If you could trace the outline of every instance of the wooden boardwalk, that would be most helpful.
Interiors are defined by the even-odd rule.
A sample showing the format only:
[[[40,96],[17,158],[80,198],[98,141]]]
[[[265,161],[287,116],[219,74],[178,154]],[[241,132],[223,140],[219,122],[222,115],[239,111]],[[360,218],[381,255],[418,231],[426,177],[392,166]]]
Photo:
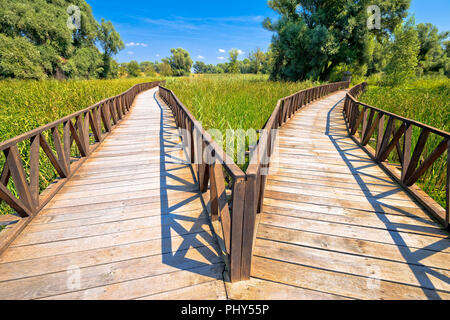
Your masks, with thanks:
[[[223,277],[224,264],[218,253],[198,188],[183,153],[178,145],[180,141],[170,110],[160,107],[154,97],[158,89],[153,89],[139,95],[132,111],[85,163],[82,167],[49,204],[40,212],[0,258],[0,299],[164,299],[171,298],[194,299],[226,299]]]
[[[268,299],[272,298],[291,299],[450,299],[450,246],[449,233],[445,231],[371,159],[348,135],[342,113],[342,103],[338,104],[345,96],[345,92],[339,92],[306,107],[297,113],[292,120],[280,129],[277,157],[273,159],[271,174],[268,179],[264,211],[261,215],[254,252],[251,282],[229,285],[229,297],[235,299]]]
[[[198,185],[184,152],[179,145],[180,139],[170,110],[156,98],[156,88],[139,95],[131,112],[88,159],[75,175],[33,220],[0,257],[0,299],[299,299],[450,299],[450,246],[449,233],[433,220],[427,212],[377,166],[348,136],[340,102],[346,93],[341,91],[303,108],[279,131],[278,157],[274,159],[267,186],[264,212],[260,215],[251,273],[251,280],[232,284],[228,283],[224,263],[208,218],[208,196],[199,192]]]

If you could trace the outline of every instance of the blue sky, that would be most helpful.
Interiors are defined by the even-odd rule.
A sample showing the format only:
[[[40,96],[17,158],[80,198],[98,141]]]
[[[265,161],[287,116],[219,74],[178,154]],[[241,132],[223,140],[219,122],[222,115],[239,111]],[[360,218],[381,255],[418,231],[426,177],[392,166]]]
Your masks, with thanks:
[[[147,60],[154,61],[170,55],[170,48],[182,47],[189,51],[193,60],[198,60],[215,64],[226,61],[229,49],[236,48],[242,51],[241,59],[257,47],[266,50],[270,43],[272,34],[262,27],[262,21],[267,17],[276,18],[276,14],[268,7],[266,0],[230,0],[226,1],[210,0],[185,1],[173,0],[168,1],[142,0],[86,0],[90,4],[97,20],[104,18],[112,21],[127,47],[116,56],[118,62],[127,62],[133,60],[142,61]],[[425,22],[430,22],[438,26],[440,30],[450,30],[450,25],[448,17],[450,12],[450,0],[413,0],[410,12],[415,15],[416,23]]]

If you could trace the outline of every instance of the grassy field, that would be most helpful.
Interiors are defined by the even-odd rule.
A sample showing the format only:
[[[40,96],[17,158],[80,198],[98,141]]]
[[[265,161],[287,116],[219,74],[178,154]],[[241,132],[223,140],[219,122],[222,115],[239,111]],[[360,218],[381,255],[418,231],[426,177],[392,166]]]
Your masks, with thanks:
[[[369,84],[369,88],[360,98],[361,101],[404,117],[412,119],[448,132],[450,132],[450,79],[446,78],[426,78],[415,80],[394,88],[388,87],[382,87]],[[446,170],[446,153],[425,173],[424,178],[419,181],[420,187],[444,207],[446,192],[445,188]],[[442,139],[432,134],[430,136],[424,153],[426,157],[435,149]],[[420,130],[413,130],[413,147],[416,143],[420,134]],[[399,161],[395,157],[391,156],[390,161]]]
[[[267,76],[252,75],[218,76],[206,76],[194,77],[186,79],[167,79],[167,87],[173,90],[178,97],[201,123],[205,129],[217,129],[223,132],[228,129],[261,129],[272,113],[279,99],[306,88],[312,87],[320,84],[309,81],[293,83],[285,82],[275,82],[269,81]]]
[[[222,141],[216,141],[226,150],[225,136],[228,129],[235,130],[242,129],[246,131],[250,129],[258,130],[262,128],[272,113],[279,99],[290,95],[303,89],[319,85],[319,83],[308,81],[295,83],[291,82],[276,82],[268,81],[268,76],[248,75],[225,75],[221,76],[213,75],[207,75],[185,79],[167,79],[167,85],[202,124],[207,131],[212,129],[220,131],[215,137],[222,135]],[[244,157],[243,152],[237,152],[238,144],[235,139],[234,158],[235,162],[245,171],[249,161],[248,157]],[[246,145],[240,144],[240,150],[248,150],[249,141],[247,140]]]

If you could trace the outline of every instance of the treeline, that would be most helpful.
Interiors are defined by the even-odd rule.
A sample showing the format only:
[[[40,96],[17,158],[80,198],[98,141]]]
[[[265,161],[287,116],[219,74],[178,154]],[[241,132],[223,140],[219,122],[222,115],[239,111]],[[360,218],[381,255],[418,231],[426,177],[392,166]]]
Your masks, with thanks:
[[[125,47],[123,42],[111,23],[103,20],[99,24],[94,18],[90,6],[83,0],[9,0],[0,2],[0,78],[35,79],[42,79],[50,77],[55,77],[59,79],[70,78],[114,78],[118,76],[119,65],[112,57]],[[103,53],[98,49],[97,45],[103,48]]]
[[[263,26],[274,33],[271,46],[273,61],[270,77],[275,80],[286,80],[295,81],[308,79],[333,80],[340,77],[344,70],[352,71],[354,75],[364,77],[379,73],[383,73],[388,81],[399,82],[414,75],[435,74],[443,74],[450,76],[449,32],[439,33],[438,29],[431,24],[415,24],[413,19],[407,20],[410,0],[365,0],[357,1],[337,0],[333,1],[323,0],[314,1],[304,0],[270,0],[268,5],[281,16],[277,21],[266,19]]]
[[[270,51],[266,53],[259,48],[249,53],[248,57],[242,60],[238,60],[239,52],[236,48],[229,51],[229,62],[224,63],[220,63],[216,65],[210,64],[206,64],[200,60],[196,62],[193,67],[195,73],[210,74],[235,73],[250,74],[268,74],[271,72],[272,60],[272,55]]]
[[[228,62],[220,63],[216,65],[212,64],[206,64],[201,61],[196,61],[193,65],[189,52],[181,48],[176,49],[171,49],[171,56],[163,59],[159,62],[144,61],[140,63],[134,60],[127,63],[121,63],[119,66],[119,77],[138,77],[143,76],[152,77],[157,75],[166,76],[188,76],[192,71],[197,74],[222,74],[226,73],[235,74],[268,74],[271,72],[272,60],[272,55],[270,51],[266,53],[258,48],[250,53],[245,59],[241,60],[238,59],[240,52],[236,49],[229,50],[229,55]]]

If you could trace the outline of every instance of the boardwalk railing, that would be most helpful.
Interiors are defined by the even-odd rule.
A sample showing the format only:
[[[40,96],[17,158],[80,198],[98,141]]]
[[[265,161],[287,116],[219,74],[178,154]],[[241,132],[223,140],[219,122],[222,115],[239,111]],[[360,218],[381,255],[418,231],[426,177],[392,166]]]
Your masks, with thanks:
[[[262,210],[267,171],[269,167],[273,144],[277,129],[285,123],[302,107],[333,92],[349,87],[349,82],[338,82],[304,90],[278,101],[277,106],[260,134],[259,142],[252,151],[248,169],[245,174],[203,128],[194,117],[172,91],[160,86],[160,95],[171,109],[177,124],[183,131],[182,137],[189,157],[195,171],[202,192],[208,192],[208,182],[210,186],[211,219],[214,227],[218,226],[221,230],[215,230],[217,234],[222,233],[227,267],[230,273],[230,281],[235,282],[249,279],[257,226],[257,216]]]
[[[230,280],[234,282],[242,279],[241,271],[242,249],[244,245],[243,239],[244,202],[246,194],[246,178],[245,174],[212,138],[172,91],[160,86],[159,91],[160,96],[172,110],[177,126],[182,129],[185,134],[182,135],[183,142],[187,149],[188,156],[196,173],[201,192],[206,193],[210,182],[210,187],[211,219],[215,228],[219,226],[219,230],[215,230],[217,234],[223,233],[223,249],[226,259],[226,263],[230,273]],[[220,221],[220,225],[213,223]]]
[[[158,86],[161,82],[150,82],[136,85],[120,95],[106,99],[90,107],[1,143],[0,150],[5,156],[0,177],[0,199],[10,206],[19,215],[6,215],[0,216],[1,222],[14,223],[12,228],[6,232],[0,232],[0,254],[15,237],[30,221],[56,194],[61,188],[120,121],[129,111],[137,94],[145,90]],[[42,181],[41,164],[45,162],[56,172],[58,178],[47,188],[41,193],[42,187],[47,187]],[[8,187],[9,182],[16,195]]]
[[[369,105],[360,102],[356,99],[367,87],[367,83],[362,83],[352,88],[346,96],[344,107],[344,114],[350,134],[355,142],[362,146],[375,161],[392,176],[418,200],[447,228],[449,227],[449,192],[450,170],[450,133],[432,127],[410,119],[405,118]],[[417,186],[415,184],[422,176],[426,178],[425,173],[446,153],[446,175],[445,179],[446,195],[446,208],[444,209]],[[435,147],[426,155],[426,146],[432,139]],[[417,142],[413,144],[413,132],[419,133]],[[369,143],[374,142],[376,149],[372,148]]]

